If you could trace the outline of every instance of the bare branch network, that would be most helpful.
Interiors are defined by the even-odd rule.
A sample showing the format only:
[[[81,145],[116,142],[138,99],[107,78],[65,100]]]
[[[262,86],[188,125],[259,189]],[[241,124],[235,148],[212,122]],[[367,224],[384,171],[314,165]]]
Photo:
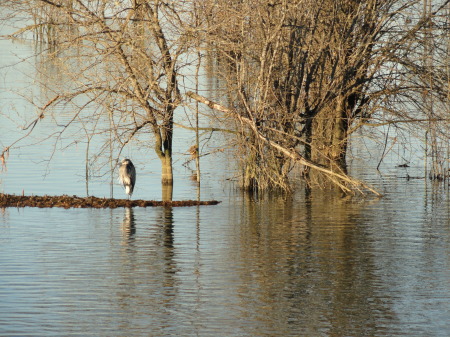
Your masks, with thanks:
[[[274,0],[253,1],[241,0],[143,1],[24,0],[1,2],[5,15],[20,27],[10,38],[32,37],[46,46],[40,56],[52,60],[67,80],[65,87],[56,87],[40,72],[48,95],[42,113],[63,102],[77,106],[74,114],[95,132],[104,124],[91,121],[106,120],[111,137],[108,142],[117,146],[117,158],[125,146],[144,133],[151,133],[153,140],[151,145],[161,161],[163,184],[173,184],[172,144],[174,135],[174,116],[179,107],[188,103],[189,97],[223,113],[222,126],[212,125],[215,130],[226,130],[236,147],[243,187],[250,190],[276,189],[291,190],[296,170],[310,184],[327,185],[331,182],[347,193],[368,191],[378,194],[372,187],[348,175],[346,161],[350,137],[356,132],[374,138],[373,130],[384,125],[410,125],[426,134],[431,162],[430,175],[441,178],[446,175],[442,148],[448,141],[450,63],[449,0],[365,0],[361,1],[343,0]],[[201,93],[199,76],[214,78],[220,84]],[[95,116],[89,111],[94,103],[103,108]],[[5,163],[5,155],[15,143],[5,149],[1,158]],[[199,75],[199,67],[206,70],[206,75]],[[39,118],[30,124],[33,129]]]

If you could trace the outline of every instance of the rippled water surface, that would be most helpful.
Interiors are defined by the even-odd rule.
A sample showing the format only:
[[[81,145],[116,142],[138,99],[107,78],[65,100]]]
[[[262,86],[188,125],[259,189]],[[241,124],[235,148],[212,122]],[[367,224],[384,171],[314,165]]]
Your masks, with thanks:
[[[445,193],[435,200],[428,198],[421,182],[405,184],[381,200],[347,200],[319,193],[291,198],[269,198],[254,200],[234,195],[219,205],[188,208],[164,208],[99,210],[77,209],[6,209],[1,212],[0,228],[0,335],[77,335],[131,336],[158,335],[339,336],[447,336],[450,329],[450,252],[449,204]]]
[[[14,208],[0,209],[0,336],[392,336],[448,336],[450,329],[450,235],[448,188],[443,184],[435,186],[420,179],[405,180],[405,176],[423,175],[419,161],[409,169],[394,168],[398,163],[387,157],[381,168],[384,175],[380,176],[373,170],[380,156],[352,163],[353,173],[371,182],[385,196],[380,199],[369,197],[343,198],[328,191],[313,191],[308,194],[301,190],[289,197],[277,196],[251,197],[241,194],[224,177],[230,177],[225,155],[206,156],[202,163],[202,179],[201,198],[222,200],[220,205],[182,208],[88,209],[54,209]],[[24,145],[11,151],[6,168],[0,172],[0,192],[20,194],[70,194],[85,195],[84,168],[84,143],[67,148],[63,143],[52,140],[36,143],[53,128],[51,118],[42,121]],[[13,91],[32,78],[33,62],[29,60],[15,67],[1,67],[0,96],[1,107],[0,140],[2,147],[9,145],[23,133],[19,127],[36,109]],[[134,198],[160,199],[159,164],[152,152],[131,146],[126,153],[136,163],[138,182]],[[194,137],[177,129],[174,199],[196,199],[197,191],[190,179],[191,171],[181,165],[185,159],[186,145]],[[2,61],[12,65],[15,55],[27,56],[32,50],[31,45],[0,41]],[[88,193],[101,197],[111,195],[108,175],[91,180]],[[368,147],[353,144],[352,155],[363,157]],[[115,183],[114,196],[124,196],[120,187]],[[215,146],[213,136],[207,146]],[[50,155],[56,147],[55,155],[48,161]]]

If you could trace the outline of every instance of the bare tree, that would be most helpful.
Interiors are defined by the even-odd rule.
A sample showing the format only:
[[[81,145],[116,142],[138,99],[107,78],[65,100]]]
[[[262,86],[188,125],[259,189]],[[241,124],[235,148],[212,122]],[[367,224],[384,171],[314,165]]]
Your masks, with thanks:
[[[178,72],[181,67],[180,57],[187,49],[189,41],[189,32],[183,30],[189,17],[190,4],[176,1],[171,2],[155,0],[151,1],[136,0],[111,2],[102,1],[62,0],[57,1],[39,0],[5,1],[1,4],[11,13],[28,13],[33,20],[32,25],[27,23],[12,36],[23,36],[28,33],[34,33],[37,39],[52,47],[45,50],[46,56],[58,63],[60,69],[72,82],[64,88],[48,88],[49,102],[41,111],[44,116],[53,105],[72,103],[77,107],[72,120],[79,118],[93,119],[90,103],[94,102],[103,107],[101,117],[109,122],[111,132],[113,136],[112,141],[119,145],[118,154],[138,133],[149,132],[153,135],[155,151],[161,162],[162,170],[162,184],[171,186],[173,182],[172,157],[172,143],[174,127],[174,111],[181,101],[181,96],[178,81]],[[86,103],[80,104],[80,100]]]
[[[415,121],[420,126],[431,118],[422,111],[423,101],[418,98],[424,90],[432,91],[434,100],[445,104],[448,87],[448,75],[442,70],[442,60],[425,69],[422,63],[424,32],[433,21],[433,43],[442,48],[437,37],[446,31],[442,25],[445,7],[449,1],[437,1],[427,13],[417,16],[421,11],[422,1],[386,0],[330,0],[312,1],[308,0],[282,1],[208,1],[208,39],[221,61],[221,77],[225,84],[228,110],[238,112],[233,115],[240,129],[244,187],[249,189],[274,187],[289,188],[289,173],[296,162],[306,168],[306,176],[311,178],[310,170],[318,178],[325,176],[345,190],[354,188],[360,184],[348,185],[352,179],[347,176],[346,160],[347,146],[350,135],[362,127],[367,128],[377,121],[381,123],[399,123]],[[439,120],[447,120],[442,114],[433,118]],[[433,86],[429,85],[433,77]]]
[[[449,78],[448,65],[448,0],[313,0],[241,0],[143,1],[24,0],[20,1],[2,1],[10,13],[28,13],[34,20],[18,31],[16,35],[32,32],[52,47],[48,50],[65,68],[65,74],[71,78],[71,84],[60,90],[53,88],[47,102],[42,103],[41,116],[58,103],[72,102],[78,107],[74,118],[83,118],[82,113],[94,102],[105,108],[98,117],[109,119],[111,138],[123,148],[140,133],[148,131],[153,135],[155,151],[162,163],[162,183],[169,185],[173,183],[172,162],[172,145],[175,109],[184,99],[179,81],[183,66],[195,65],[185,53],[207,50],[209,60],[217,60],[214,76],[220,78],[221,86],[210,98],[189,92],[191,97],[225,113],[227,122],[234,124],[244,187],[250,190],[276,188],[291,190],[292,172],[299,170],[309,183],[331,181],[346,192],[372,188],[348,175],[346,161],[349,138],[359,129],[365,134],[381,125],[394,125],[400,129],[412,126],[430,130],[434,145],[447,138]],[[88,120],[93,116],[88,113],[84,118]],[[438,147],[434,147],[432,152],[437,155]]]

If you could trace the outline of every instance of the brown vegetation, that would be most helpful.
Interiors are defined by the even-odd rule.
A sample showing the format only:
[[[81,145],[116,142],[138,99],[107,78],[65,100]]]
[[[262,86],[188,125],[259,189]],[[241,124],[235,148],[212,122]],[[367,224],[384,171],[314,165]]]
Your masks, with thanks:
[[[209,201],[185,200],[181,201],[162,201],[140,200],[117,199],[107,198],[88,197],[82,198],[83,197],[65,195],[59,196],[20,196],[5,194],[0,194],[0,208],[9,207],[29,207],[50,208],[55,207],[66,208],[107,208],[130,207],[145,207],[166,206],[175,207],[205,205],[216,205],[220,202],[215,200]]]
[[[6,1],[1,2],[12,13],[28,13],[35,22],[18,30],[14,37],[30,32],[40,32],[37,38],[49,44],[48,53],[67,67],[61,68],[76,86],[53,91],[42,105],[40,117],[55,104],[71,102],[80,96],[89,101],[75,112],[74,119],[93,126],[87,139],[97,132],[97,117],[108,120],[110,142],[118,144],[118,156],[128,143],[146,131],[153,135],[155,151],[162,163],[162,183],[172,185],[172,145],[175,109],[186,101],[186,95],[204,102],[215,102],[212,108],[223,112],[226,127],[232,130],[241,170],[242,186],[248,190],[280,189],[290,191],[293,187],[293,176],[303,178],[308,184],[335,185],[347,193],[375,191],[367,185],[349,176],[347,169],[347,147],[356,131],[363,137],[371,137],[387,147],[388,138],[379,126],[392,125],[396,132],[420,129],[419,137],[426,138],[426,149],[433,158],[430,176],[439,178],[446,174],[443,166],[447,159],[441,148],[448,143],[450,63],[449,0],[278,0],[220,0],[184,1],[136,0],[119,2],[70,0]],[[221,84],[213,92],[199,93],[199,69],[205,56],[210,60],[211,74]],[[80,112],[92,102],[103,108],[98,117],[89,112],[83,117]],[[196,83],[195,88],[185,88],[183,83]],[[198,137],[195,148],[200,149]]]
[[[396,127],[421,117],[425,120],[440,118],[445,126],[448,112],[449,79],[448,66],[449,55],[448,18],[448,1],[440,1],[370,0],[359,1],[345,0],[246,1],[208,0],[208,40],[220,60],[217,73],[225,83],[223,95],[226,99],[219,103],[231,112],[239,131],[243,184],[246,189],[274,188],[291,189],[290,172],[298,166],[295,156],[303,158],[304,176],[310,182],[323,183],[323,176],[348,192],[353,186],[335,176],[345,176],[348,181],[346,162],[347,148],[351,135],[361,129],[363,135],[372,136],[371,123],[375,121],[394,122]],[[426,109],[426,100],[432,100],[435,106],[432,116]],[[424,123],[416,122],[415,127],[427,127]],[[428,94],[426,99],[421,99],[425,90]],[[448,137],[441,133],[442,141],[446,141]],[[433,44],[433,53],[426,47]]]

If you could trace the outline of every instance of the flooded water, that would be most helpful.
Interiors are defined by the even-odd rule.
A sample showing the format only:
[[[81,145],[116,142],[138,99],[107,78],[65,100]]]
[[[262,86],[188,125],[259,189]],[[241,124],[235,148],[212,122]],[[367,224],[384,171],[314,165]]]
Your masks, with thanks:
[[[450,329],[450,205],[448,189],[445,185],[433,185],[421,179],[404,180],[405,175],[415,176],[421,174],[420,167],[396,168],[394,162],[387,159],[379,177],[370,161],[354,163],[355,174],[368,180],[385,195],[381,199],[356,197],[343,198],[328,191],[313,191],[308,194],[301,190],[289,197],[275,196],[250,197],[242,194],[222,178],[228,175],[223,156],[206,156],[203,162],[202,199],[222,200],[219,205],[181,208],[91,209],[0,209],[0,336],[380,336],[448,336]],[[34,143],[52,127],[50,122],[42,124],[25,147],[11,151],[6,170],[0,172],[0,192],[22,194],[70,194],[85,195],[83,145],[66,149],[61,144],[51,162],[47,161],[55,142]],[[15,68],[2,68],[0,141],[3,148],[21,135],[14,114],[26,115],[29,106],[9,90],[26,81],[28,68],[26,64]],[[135,161],[139,173],[135,198],[161,199],[159,164],[150,152],[131,147],[127,154]],[[190,171],[182,166],[185,140],[180,140],[176,151],[174,199],[195,199],[198,191],[190,179]],[[2,61],[12,65],[13,55],[30,53],[31,46],[1,41]],[[94,179],[89,188],[91,195],[110,196],[108,176]],[[124,193],[116,183],[114,195],[122,197]],[[363,156],[356,145],[353,150],[355,155]],[[140,157],[142,150],[150,158]]]
[[[447,336],[450,328],[450,246],[449,205],[447,195],[432,200],[428,195],[421,180],[396,187],[391,194],[380,200],[346,200],[319,192],[287,199],[279,197],[251,200],[238,194],[224,196],[220,205],[183,208],[164,208],[97,210],[81,209],[4,209],[0,219],[0,335],[9,336],[77,335],[128,336],[168,335],[229,336]]]

